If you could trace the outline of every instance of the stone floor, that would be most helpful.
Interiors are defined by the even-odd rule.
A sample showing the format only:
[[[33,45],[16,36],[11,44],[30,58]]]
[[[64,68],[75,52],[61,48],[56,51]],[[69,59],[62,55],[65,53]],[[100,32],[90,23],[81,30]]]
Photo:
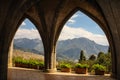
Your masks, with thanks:
[[[81,74],[67,73],[58,72],[54,73],[45,73],[41,71],[32,69],[18,68],[8,68],[8,80],[114,80],[116,79],[112,79],[109,74],[108,76],[107,74],[104,76],[89,75],[87,74],[88,75]]]

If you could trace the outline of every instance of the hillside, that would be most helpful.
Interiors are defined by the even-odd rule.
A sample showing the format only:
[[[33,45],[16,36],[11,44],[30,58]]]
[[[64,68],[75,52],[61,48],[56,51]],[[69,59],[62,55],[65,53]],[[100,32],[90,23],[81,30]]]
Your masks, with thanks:
[[[38,39],[31,39],[23,38],[21,39],[15,39],[14,42],[14,47],[15,49],[19,49],[24,51],[31,52],[43,55],[43,50],[44,52],[43,48],[42,41]]]
[[[37,54],[29,52],[27,52],[20,50],[14,49],[13,52],[13,57],[19,57],[17,56],[22,57],[25,59],[37,59],[43,61],[44,60],[44,56]]]
[[[57,60],[58,58],[60,59],[67,58],[74,59],[74,60],[79,58],[80,51],[83,50],[85,51],[87,57],[91,55],[92,54],[97,54],[101,51],[105,52],[105,54],[108,50],[108,46],[105,46],[97,44],[93,41],[90,40],[86,38],[73,38],[75,39],[71,39],[60,41],[57,43],[57,51],[56,49],[57,56]],[[32,52],[43,55],[44,54],[43,50],[44,52],[43,48],[42,41],[38,39],[30,39],[25,38],[21,39],[15,39],[14,41],[14,45],[15,49],[20,49],[26,51]]]
[[[58,54],[63,54],[70,58],[75,59],[77,58],[78,60],[80,52],[82,50],[86,51],[85,52],[87,57],[88,57],[92,54],[96,54],[96,55],[101,51],[105,52],[105,54],[108,50],[108,46],[105,46],[97,44],[93,41],[90,40],[86,38],[76,38],[72,39],[61,41],[58,42],[57,51]]]

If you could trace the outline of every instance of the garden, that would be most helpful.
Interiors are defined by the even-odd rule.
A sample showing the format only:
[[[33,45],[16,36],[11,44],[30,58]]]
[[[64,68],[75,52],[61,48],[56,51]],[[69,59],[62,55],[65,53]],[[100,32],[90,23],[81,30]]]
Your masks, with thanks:
[[[111,60],[110,55],[111,57],[110,53],[106,53],[106,54],[102,52],[100,52],[97,56],[97,58],[95,55],[91,55],[88,60],[87,58],[86,60],[86,58],[83,51],[81,51],[79,60],[77,61],[79,62],[74,62],[70,60],[65,60],[57,61],[58,65],[57,63],[57,67],[56,65],[58,71],[65,72],[80,74],[89,74],[87,73],[91,74],[100,75],[104,75],[105,73],[109,74],[108,73],[110,74],[111,70]],[[20,56],[16,56],[18,57],[13,57],[13,66],[16,67],[28,68],[35,69],[44,70],[44,61],[42,60],[37,59],[33,58],[26,59]]]
[[[70,60],[63,60],[58,62],[59,64],[57,65],[57,69],[62,72],[66,72],[80,74],[89,74],[87,73],[94,75],[92,74],[99,75],[110,74],[111,72],[111,56],[110,52],[107,53],[99,52],[97,56],[93,55],[91,55],[87,60],[86,57],[84,54],[84,51],[81,51],[79,60],[77,61],[79,62],[74,62]]]
[[[13,66],[16,67],[28,68],[35,69],[40,69],[40,70],[44,69],[44,62],[37,59],[31,59],[33,58],[27,59],[22,58],[24,57],[17,56],[19,57],[14,57],[13,60]]]

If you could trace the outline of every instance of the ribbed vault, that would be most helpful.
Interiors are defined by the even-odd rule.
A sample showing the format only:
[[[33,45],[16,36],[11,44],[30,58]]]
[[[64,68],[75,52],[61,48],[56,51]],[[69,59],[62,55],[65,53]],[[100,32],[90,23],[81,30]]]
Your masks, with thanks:
[[[12,0],[7,1],[5,0],[1,0],[0,3],[0,49],[0,80],[7,80],[7,63],[9,48],[13,38],[19,26],[23,21],[26,18],[30,19],[35,25],[39,32],[41,36],[43,43],[45,54],[45,70],[51,72],[55,70],[56,66],[56,43],[57,41],[64,24],[65,24],[68,19],[77,11],[80,10],[91,18],[96,22],[98,23],[105,33],[108,39],[110,46],[112,54],[112,66],[113,64],[112,71],[112,75],[117,78],[120,79],[120,68],[119,70],[120,64],[119,56],[120,54],[120,46],[119,48],[120,42],[120,8],[119,10],[120,5],[120,1],[118,0],[72,0],[51,0],[53,1],[47,0],[16,0],[18,1]]]

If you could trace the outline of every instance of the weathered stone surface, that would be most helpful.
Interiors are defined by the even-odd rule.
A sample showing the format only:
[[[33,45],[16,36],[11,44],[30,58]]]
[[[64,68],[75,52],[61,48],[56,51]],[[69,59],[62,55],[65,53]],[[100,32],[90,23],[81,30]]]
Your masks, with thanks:
[[[59,72],[53,73],[45,73],[41,71],[32,69],[18,68],[9,68],[8,71],[8,80],[116,80],[112,78],[111,78],[109,74],[105,74],[105,76],[98,76],[100,75],[96,76],[97,75],[82,74],[68,73]]]
[[[120,0],[52,0],[52,2],[49,0],[4,0],[0,0],[0,80],[7,80],[7,67],[9,48],[16,31],[24,19],[27,18],[31,20],[35,25],[40,33],[41,37],[42,38],[45,51],[45,69],[48,70],[55,70],[56,56],[55,47],[56,49],[56,43],[57,41],[64,24],[76,11],[81,10],[95,21],[98,23],[105,33],[109,41],[112,54],[112,65],[113,63],[112,72],[113,76],[117,78],[118,79],[120,79],[120,68],[119,70],[120,64],[120,46],[119,48],[120,42]]]

